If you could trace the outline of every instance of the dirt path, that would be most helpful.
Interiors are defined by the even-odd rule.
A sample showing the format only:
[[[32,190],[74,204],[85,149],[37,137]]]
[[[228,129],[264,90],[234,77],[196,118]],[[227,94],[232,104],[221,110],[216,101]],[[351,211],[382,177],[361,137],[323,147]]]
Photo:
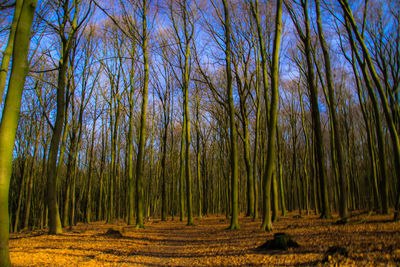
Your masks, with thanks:
[[[299,265],[311,265],[320,264],[330,246],[344,246],[349,252],[348,257],[335,255],[327,257],[329,266],[338,262],[342,264],[367,265],[400,265],[400,224],[388,222],[389,217],[371,216],[367,222],[345,226],[336,226],[329,220],[320,220],[313,216],[295,220],[292,214],[274,224],[276,231],[283,231],[291,234],[301,247],[284,252],[276,251],[261,252],[254,249],[272,237],[274,233],[266,233],[259,230],[260,222],[253,222],[248,218],[240,218],[241,229],[236,231],[226,230],[229,222],[222,217],[207,217],[195,221],[195,227],[187,227],[184,222],[154,220],[146,223],[146,229],[136,229],[123,223],[112,225],[106,225],[102,223],[79,224],[71,231],[58,236],[49,236],[43,231],[16,234],[12,234],[10,240],[11,261],[14,266],[57,266],[61,265],[70,266],[166,266],[190,266],[194,265],[227,266]],[[104,235],[110,227],[122,233],[122,237]]]

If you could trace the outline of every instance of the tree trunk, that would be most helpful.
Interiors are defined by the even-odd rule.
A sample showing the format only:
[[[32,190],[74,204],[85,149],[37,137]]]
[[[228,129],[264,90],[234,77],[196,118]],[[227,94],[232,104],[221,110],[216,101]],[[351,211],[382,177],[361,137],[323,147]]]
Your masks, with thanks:
[[[359,53],[356,49],[355,41],[351,32],[350,26],[348,21],[346,21],[346,28],[349,38],[351,47],[355,57],[360,66],[364,79],[365,84],[371,101],[375,118],[375,130],[377,135],[378,147],[378,154],[380,166],[381,184],[381,202],[382,208],[381,213],[388,214],[389,210],[388,187],[388,178],[386,163],[386,155],[384,141],[383,131],[382,125],[381,114],[379,110],[379,105],[377,97],[373,88],[372,82],[369,75],[365,61],[362,61]],[[358,76],[355,67],[355,61],[353,58],[353,70],[354,74]]]
[[[131,53],[132,60],[130,74],[130,85],[131,83],[129,98],[129,121],[128,144],[128,225],[133,225],[134,221],[134,172],[133,174],[134,168],[133,164],[134,146],[134,88],[134,63],[133,59],[135,54],[136,48],[133,43]]]
[[[24,87],[25,79],[28,69],[28,64],[27,59],[30,41],[30,33],[32,24],[37,1],[35,0],[24,0],[22,6],[20,17],[16,29],[13,53],[13,61],[8,86],[7,94],[0,124],[0,215],[0,266],[11,266],[10,260],[8,243],[9,235],[9,221],[8,206],[9,187],[12,170],[12,166],[13,150],[21,104],[22,92]]]
[[[282,147],[279,129],[279,125],[277,125],[276,133],[277,137],[278,159],[278,165],[279,185],[280,200],[281,206],[281,216],[285,217],[286,215],[286,211],[285,192],[283,182],[283,171],[282,152]]]
[[[320,116],[320,111],[319,109],[317,88],[315,84],[314,67],[312,56],[311,35],[310,30],[308,10],[308,0],[303,0],[301,4],[303,10],[305,27],[305,34],[304,34],[300,25],[296,23],[296,28],[304,45],[304,51],[307,63],[307,81],[310,94],[310,99],[312,120],[315,144],[314,145],[315,153],[319,182],[321,198],[321,218],[331,218],[331,214],[329,204],[325,161],[324,146]],[[291,11],[292,20],[297,21]]]
[[[24,157],[23,163],[21,169],[21,181],[19,189],[17,205],[17,208],[15,212],[15,218],[14,223],[13,232],[17,232],[19,228],[20,220],[19,221],[20,218],[22,203],[26,181],[27,174],[26,176],[28,162],[27,157],[27,152],[25,153],[23,153],[22,157]],[[28,149],[29,148],[26,148],[26,152]],[[27,142],[30,143],[30,142],[31,141]]]
[[[202,179],[201,175],[200,154],[200,132],[201,134],[200,128],[199,115],[200,117],[199,105],[200,107],[199,92],[200,88],[197,88],[196,95],[196,149],[197,147],[196,156],[196,160],[197,180],[197,187],[198,195],[197,200],[198,218],[202,218],[202,192],[201,183]],[[204,146],[203,149],[205,149]]]
[[[185,120],[183,119],[182,125],[183,124],[181,136],[181,140],[180,157],[180,168],[179,187],[179,194],[180,214],[180,221],[183,221],[184,215],[184,191],[183,187],[184,181],[184,157],[185,137],[185,132],[183,129],[185,128],[184,123],[185,125]]]
[[[97,107],[97,96],[95,100],[94,116],[94,120],[92,130],[91,143],[89,152],[89,156],[88,177],[88,189],[86,203],[86,209],[85,207],[86,212],[85,219],[86,223],[90,223],[91,221],[92,214],[91,210],[92,204],[92,180],[93,180],[92,176],[92,172],[94,159],[93,160],[94,154],[93,155],[95,135],[96,123],[97,117],[96,119]]]
[[[346,219],[348,215],[347,192],[347,177],[342,149],[341,139],[339,136],[339,124],[337,119],[336,108],[335,93],[333,83],[331,64],[329,51],[325,40],[322,26],[320,8],[319,0],[315,0],[316,4],[317,23],[318,29],[318,35],[322,49],[324,58],[326,77],[328,90],[329,100],[329,109],[331,117],[332,123],[332,134],[334,138],[335,149],[338,167],[340,188],[340,198],[339,213],[342,220]]]
[[[229,117],[230,150],[231,148],[230,155],[231,179],[231,188],[232,186],[231,195],[232,211],[230,229],[238,229],[240,228],[238,220],[239,211],[238,204],[238,158],[237,145],[236,141],[237,133],[235,121],[235,112],[233,96],[232,83],[231,55],[231,26],[230,9],[229,4],[227,0],[223,0],[224,11],[225,41],[226,48],[225,52],[226,60],[227,89],[227,97]]]
[[[0,104],[2,104],[4,91],[6,85],[8,70],[9,72],[9,65],[11,57],[13,52],[14,46],[14,40],[16,32],[16,30],[22,7],[24,0],[17,0],[15,3],[15,7],[14,14],[10,29],[7,45],[5,49],[2,54],[4,54],[3,55],[0,68]]]
[[[62,48],[62,57],[59,63],[59,69],[57,91],[57,105],[56,120],[49,150],[47,173],[47,193],[49,229],[49,234],[62,234],[62,229],[61,224],[59,221],[59,211],[57,201],[57,170],[57,158],[59,149],[59,145],[64,122],[65,90],[67,66],[68,57],[64,53],[69,51],[63,41]]]
[[[62,230],[57,201],[57,160],[59,149],[59,145],[63,128],[65,116],[65,98],[66,76],[68,68],[68,62],[72,48],[74,44],[74,40],[77,32],[77,23],[78,9],[76,5],[71,25],[72,27],[68,37],[65,36],[65,32],[61,29],[59,32],[61,40],[61,54],[59,62],[59,66],[57,86],[57,105],[56,118],[49,150],[47,173],[48,180],[47,185],[48,220],[49,234],[58,234],[62,233]],[[65,12],[61,22],[64,24],[70,19],[70,15],[67,9],[69,9],[68,5],[64,5],[63,8]]]
[[[162,202],[161,215],[161,219],[162,221],[166,221],[167,211],[167,207],[166,190],[167,192],[166,185],[166,175],[167,177],[166,169],[167,139],[168,129],[168,125],[164,120],[164,126],[162,140],[161,170],[162,182]],[[164,109],[164,116],[166,116],[165,111]]]
[[[279,77],[279,57],[281,33],[282,27],[281,23],[282,13],[282,0],[277,0],[275,24],[275,34],[274,39],[272,60],[271,75],[271,104],[269,116],[267,144],[267,154],[265,170],[263,180],[264,195],[263,204],[263,221],[261,226],[261,230],[272,231],[271,209],[270,204],[271,206],[270,196],[272,179],[276,172],[276,156],[275,154],[276,150],[275,146],[276,140],[276,136],[277,114],[279,93],[278,89]]]
[[[358,28],[347,0],[339,0],[340,4],[344,13],[354,32],[363,52],[370,74],[379,93],[384,113],[389,130],[392,142],[394,157],[394,163],[395,171],[397,178],[398,187],[400,187],[400,143],[398,134],[394,120],[393,116],[392,116],[385,91],[381,83],[378,75],[376,71],[363,37],[358,30]],[[396,221],[400,219],[400,190],[398,190],[396,200],[394,219]],[[382,206],[385,208],[386,203],[382,203]],[[384,193],[382,191],[382,196]]]
[[[253,153],[253,175],[254,197],[254,206],[253,221],[256,221],[258,218],[258,163],[258,158],[259,156],[258,151],[260,131],[260,84],[259,69],[259,65],[257,62],[256,70],[257,74],[256,97],[256,108],[255,129],[255,137]]]
[[[29,168],[27,186],[28,184],[28,190],[26,200],[25,216],[24,217],[23,229],[28,228],[29,222],[30,213],[32,198],[33,186],[33,182],[35,170],[35,165],[37,154],[39,142],[39,126],[37,126],[36,133],[36,138],[35,143],[34,150],[31,163]],[[40,124],[42,128],[43,127],[44,121],[44,117],[42,117]]]
[[[363,101],[364,96],[361,90],[361,84],[357,69],[355,64],[354,57],[354,53],[352,53],[352,61],[350,62],[352,65],[353,71],[355,78],[357,87],[358,97],[362,113],[366,129],[367,134],[368,150],[370,157],[371,168],[370,175],[370,180],[371,178],[370,184],[372,188],[374,199],[374,209],[378,212],[382,212],[382,206],[380,200],[378,185],[376,157],[375,150],[375,143],[373,139],[371,127],[370,116],[368,115],[367,108],[365,101]],[[385,161],[384,164],[385,167]]]
[[[136,170],[136,195],[137,201],[136,228],[144,228],[144,214],[143,179],[143,172],[144,150],[146,135],[146,129],[147,107],[148,98],[149,76],[149,68],[148,49],[147,16],[147,0],[142,1],[143,6],[142,21],[142,45],[144,65],[144,77],[141,112],[140,120],[139,139],[137,159]]]

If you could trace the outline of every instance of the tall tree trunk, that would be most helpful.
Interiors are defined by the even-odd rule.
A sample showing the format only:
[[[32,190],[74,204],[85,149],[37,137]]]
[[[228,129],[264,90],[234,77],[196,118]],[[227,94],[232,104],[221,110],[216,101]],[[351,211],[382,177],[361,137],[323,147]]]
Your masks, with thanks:
[[[254,183],[253,170],[253,166],[251,162],[250,149],[250,139],[248,125],[249,124],[247,110],[245,101],[241,101],[241,106],[243,123],[244,135],[244,159],[246,168],[247,178],[247,212],[246,216],[250,216],[253,217],[254,211]]]
[[[150,206],[150,186],[155,176],[153,173],[157,173],[157,169],[159,165],[158,163],[156,166],[156,171],[153,170],[154,160],[154,140],[155,126],[154,128],[155,122],[155,101],[153,101],[153,105],[152,122],[151,130],[150,147],[150,155],[149,174],[149,178],[150,182],[146,185],[148,186],[147,192],[147,196],[145,206],[147,216],[149,216],[148,213]],[[152,97],[154,100],[154,89],[153,92],[153,97]]]
[[[308,163],[309,147],[309,140],[308,131],[306,127],[304,109],[304,107],[302,95],[300,84],[300,78],[299,80],[298,87],[298,91],[300,102],[301,113],[300,116],[301,116],[301,120],[304,136],[305,146],[306,144],[305,150],[305,154],[304,158],[303,169],[304,177],[306,185],[306,190],[305,199],[306,203],[307,215],[309,215],[309,178],[307,168]]]
[[[303,41],[305,45],[305,52],[307,60],[307,77],[310,94],[312,118],[315,135],[315,145],[318,169],[318,175],[320,184],[321,200],[321,205],[322,209],[321,214],[321,218],[330,218],[331,214],[329,204],[327,185],[326,169],[325,162],[324,145],[322,133],[322,128],[320,118],[320,114],[318,102],[318,94],[314,78],[313,64],[311,54],[311,36],[310,31],[307,0],[305,0],[302,5],[304,16],[304,20],[306,27],[306,35]]]
[[[77,19],[79,8],[75,5],[75,8],[71,25],[72,29],[67,37],[63,29],[59,31],[61,42],[61,53],[58,68],[57,95],[57,105],[56,118],[49,150],[49,154],[47,172],[48,181],[47,182],[48,225],[50,234],[58,234],[62,233],[62,230],[57,200],[57,170],[57,160],[59,149],[59,145],[63,128],[65,116],[65,98],[66,76],[68,68],[68,60],[73,46],[77,31]],[[62,19],[62,24],[64,25],[71,19],[68,11],[66,10],[70,8],[67,4],[63,6],[64,11],[64,15]]]
[[[65,194],[64,205],[62,225],[65,227],[69,224],[69,220],[71,211],[70,209],[71,193],[71,186],[74,173],[73,166],[74,157],[75,153],[75,143],[76,137],[73,135],[71,138],[71,146],[68,157],[67,169],[66,178],[66,190]]]
[[[130,74],[130,85],[131,83],[129,98],[129,121],[128,144],[128,225],[133,225],[134,221],[134,164],[133,160],[134,152],[134,90],[134,60],[133,60],[135,53],[136,49],[135,44],[132,45],[131,54],[132,59]]]
[[[185,128],[184,125],[185,121],[183,119],[182,125],[183,123],[181,138],[180,158],[180,168],[179,187],[179,194],[180,214],[180,221],[183,221],[184,215],[184,191],[183,187],[184,181],[184,157],[185,137],[185,132],[183,129]]]
[[[40,214],[40,219],[39,226],[40,224],[40,229],[44,229],[44,227],[48,224],[44,224],[47,217],[46,213],[47,209],[45,197],[45,191],[44,189],[47,183],[46,178],[47,169],[46,171],[47,161],[46,163],[48,148],[47,150],[48,144],[48,140],[44,141],[44,139],[42,143],[43,149],[43,153],[42,162],[41,173],[40,177],[42,177],[42,188],[41,193],[39,206]]]
[[[167,211],[167,202],[166,195],[167,191],[166,186],[166,179],[167,173],[166,169],[167,139],[168,129],[168,125],[165,120],[164,122],[164,126],[162,140],[161,170],[162,182],[162,200],[161,215],[161,219],[162,221],[166,221]],[[166,116],[165,111],[164,109],[164,116]]]
[[[168,113],[171,121],[172,121],[171,126],[171,142],[169,155],[169,159],[172,164],[171,179],[171,212],[173,222],[175,219],[175,213],[177,209],[176,200],[176,186],[177,182],[176,171],[176,165],[174,149],[175,145],[174,131],[173,112],[173,108],[171,104],[171,96],[168,96]],[[172,98],[172,102],[173,104],[173,100]]]
[[[283,182],[283,173],[282,150],[281,138],[280,137],[279,125],[277,125],[276,133],[278,153],[278,163],[279,187],[280,198],[281,208],[281,216],[285,217],[286,215],[286,211],[285,192]]]
[[[97,114],[97,95],[95,99],[94,115],[93,120],[94,118],[93,124],[92,131],[90,148],[89,152],[89,156],[88,177],[88,189],[86,202],[86,206],[85,211],[86,209],[86,214],[85,219],[86,223],[90,223],[91,222],[92,212],[91,208],[92,206],[92,183],[93,177],[92,179],[93,166],[94,158],[93,160],[94,154],[93,152],[94,148],[95,132],[96,128]]]
[[[260,50],[253,36],[252,40],[255,44],[256,50],[255,48],[256,72],[256,98],[255,103],[256,109],[255,116],[255,136],[253,154],[253,175],[254,197],[254,208],[253,221],[256,221],[258,218],[258,177],[259,151],[258,149],[260,141],[260,119],[261,105],[260,101],[261,81],[260,73],[259,50]]]
[[[2,104],[4,91],[6,85],[8,70],[9,72],[9,65],[11,57],[13,52],[14,46],[14,40],[18,23],[18,21],[20,17],[22,7],[24,0],[19,0],[15,2],[15,7],[14,14],[10,29],[7,45],[5,49],[2,54],[3,54],[0,69],[0,104]]]
[[[142,45],[144,65],[144,80],[142,94],[142,101],[140,121],[139,137],[138,152],[137,156],[136,173],[136,194],[137,202],[136,206],[137,210],[136,217],[136,228],[144,228],[144,208],[143,185],[143,172],[144,150],[146,135],[146,129],[147,107],[148,98],[149,76],[149,68],[148,49],[147,16],[147,0],[143,0],[142,3],[143,7],[142,14]]]
[[[75,220],[76,200],[76,181],[77,171],[76,171],[78,151],[78,144],[76,144],[77,147],[75,153],[74,151],[73,163],[72,170],[73,168],[72,175],[72,181],[70,185],[71,187],[71,210],[69,218],[69,225],[71,230],[72,228],[72,226],[75,225]]]
[[[102,136],[101,138],[102,142],[101,156],[100,165],[100,169],[99,180],[100,178],[99,185],[99,198],[97,216],[97,221],[102,220],[104,217],[104,211],[103,207],[104,203],[104,198],[103,193],[104,187],[103,183],[104,183],[104,177],[105,162],[107,150],[108,142],[108,138],[106,138],[106,132],[104,120],[103,118],[102,125]]]
[[[185,169],[186,185],[187,219],[187,225],[189,226],[194,225],[192,212],[192,185],[191,176],[190,153],[191,136],[190,133],[190,119],[189,104],[190,100],[189,89],[189,70],[190,48],[190,43],[192,36],[193,32],[189,34],[187,26],[188,21],[187,14],[186,6],[186,1],[184,1],[183,19],[185,39],[185,52],[184,56],[185,62],[184,61],[183,82],[183,95],[184,115],[185,125],[184,123],[185,139]]]
[[[28,69],[28,64],[27,59],[30,41],[30,33],[32,24],[37,1],[35,0],[24,0],[22,6],[21,12],[16,29],[14,45],[12,56],[13,60],[6,98],[0,125],[0,216],[0,266],[11,266],[10,262],[8,242],[9,236],[9,215],[8,211],[9,205],[8,201],[10,180],[12,172],[12,166],[13,150],[21,104],[22,92],[24,87],[25,79]]]
[[[302,0],[301,5],[303,13],[305,28],[305,35],[302,28],[302,27],[298,22],[294,13],[290,5],[285,2],[294,23],[297,31],[304,45],[304,53],[306,57],[307,67],[307,80],[310,96],[311,112],[313,128],[313,134],[315,142],[313,146],[315,150],[315,155],[318,174],[321,198],[321,218],[331,218],[331,214],[329,204],[325,161],[324,146],[318,99],[318,91],[315,83],[314,66],[312,58],[312,51],[310,27],[309,23],[308,4],[308,0]]]
[[[231,181],[231,201],[232,209],[231,222],[229,228],[232,229],[240,229],[238,218],[239,213],[238,200],[238,167],[237,136],[237,132],[235,120],[235,112],[233,96],[232,83],[231,51],[231,26],[230,9],[229,4],[227,0],[222,0],[223,2],[224,9],[225,43],[226,47],[225,51],[226,61],[227,89],[227,98],[229,117],[230,153]]]
[[[379,212],[382,212],[382,206],[380,200],[378,185],[378,179],[375,149],[375,143],[373,139],[372,132],[371,128],[370,115],[368,115],[367,108],[366,104],[364,100],[364,95],[362,91],[360,79],[356,66],[356,63],[354,59],[354,53],[352,53],[352,58],[351,62],[356,82],[357,87],[358,97],[362,113],[366,129],[367,134],[368,150],[370,157],[371,168],[370,175],[370,180],[371,178],[370,184],[372,188],[374,199],[374,209]],[[384,161],[384,167],[386,165]]]
[[[275,24],[275,34],[274,39],[272,60],[271,73],[271,102],[270,113],[266,115],[269,119],[268,127],[267,152],[265,170],[263,180],[264,197],[263,202],[263,221],[261,226],[261,230],[272,231],[271,205],[270,196],[272,179],[276,172],[275,168],[276,160],[276,156],[275,154],[276,150],[275,146],[276,140],[276,134],[277,114],[279,93],[278,89],[279,77],[279,57],[281,33],[282,27],[281,23],[282,13],[282,0],[277,0]]]
[[[25,148],[25,153],[22,154],[23,162],[20,173],[21,179],[18,195],[17,208],[15,212],[15,218],[14,223],[13,232],[17,232],[19,228],[20,221],[20,217],[22,206],[22,201],[24,194],[24,190],[26,186],[26,179],[27,175],[26,175],[28,163],[27,157],[28,153],[28,148],[29,147]],[[28,146],[30,146],[30,139],[28,142]],[[31,137],[28,138],[31,139]]]
[[[196,149],[197,147],[196,156],[196,160],[197,180],[197,187],[198,195],[197,200],[198,218],[202,218],[202,192],[201,183],[202,183],[200,159],[200,133],[201,135],[199,118],[200,116],[199,112],[200,114],[199,108],[200,110],[199,88],[197,88],[196,95]],[[205,147],[202,148],[205,149]]]
[[[277,173],[278,173],[275,169],[275,172],[272,178],[272,189],[271,193],[272,201],[272,222],[274,222],[278,221],[279,217],[279,196],[278,192]],[[279,165],[278,166],[279,168]]]
[[[337,119],[336,108],[335,94],[333,82],[331,64],[329,51],[325,40],[322,26],[319,0],[315,0],[316,6],[317,21],[318,31],[318,35],[323,53],[324,58],[326,78],[328,91],[329,101],[329,109],[331,117],[332,123],[332,132],[334,139],[335,149],[337,162],[338,166],[340,189],[340,198],[339,213],[342,220],[346,220],[348,215],[347,192],[347,177],[342,149],[341,139],[339,136],[339,124]]]
[[[382,213],[388,214],[389,210],[388,189],[388,176],[386,164],[386,156],[382,123],[378,100],[372,85],[367,67],[366,62],[362,60],[360,55],[356,47],[355,41],[352,34],[349,22],[346,19],[346,28],[349,38],[351,47],[353,52],[353,56],[355,56],[360,67],[363,75],[365,84],[371,101],[375,118],[375,130],[377,135],[378,147],[378,154],[380,166],[381,184],[381,195]],[[356,64],[354,58],[350,61],[352,61],[353,71],[357,80],[357,71],[355,65]]]
[[[267,59],[267,54],[266,49],[264,43],[264,37],[262,32],[262,28],[259,16],[259,5],[258,0],[255,0],[254,4],[253,1],[250,2],[253,15],[256,21],[257,34],[259,45],[259,49],[261,57],[262,74],[263,87],[265,104],[267,117],[266,120],[268,126],[269,121],[268,123],[269,118],[268,118],[270,111],[269,112],[270,107],[268,95],[268,80]]]
[[[369,52],[363,37],[360,33],[347,0],[340,0],[339,2],[350,25],[360,45],[369,70],[370,74],[379,93],[384,113],[389,130],[392,142],[394,156],[394,160],[395,172],[397,177],[398,189],[400,186],[400,143],[397,129],[388,103],[388,99],[379,77],[376,71]],[[396,198],[396,203],[395,207],[394,220],[396,221],[400,219],[400,190],[398,190]],[[386,205],[383,202],[382,205]]]
[[[62,45],[62,57],[59,63],[59,69],[57,91],[57,105],[56,120],[50,144],[47,171],[47,193],[49,229],[49,234],[61,234],[62,230],[61,223],[59,219],[59,211],[57,201],[57,170],[57,158],[59,149],[59,145],[64,122],[65,90],[67,66],[68,58],[65,54],[67,48],[65,42]]]
[[[28,180],[27,182],[28,188],[26,200],[25,216],[24,217],[23,229],[27,228],[29,223],[30,212],[32,199],[33,186],[33,182],[35,171],[35,166],[37,154],[39,143],[39,126],[37,126],[36,133],[36,137],[33,155],[29,169],[28,176]],[[43,116],[40,122],[40,126],[43,127],[44,122],[44,118]]]

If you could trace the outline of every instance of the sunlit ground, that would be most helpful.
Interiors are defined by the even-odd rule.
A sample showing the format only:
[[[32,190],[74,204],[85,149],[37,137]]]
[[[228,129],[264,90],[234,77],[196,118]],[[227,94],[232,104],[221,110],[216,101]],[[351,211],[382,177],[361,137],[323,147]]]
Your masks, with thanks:
[[[363,215],[356,218],[347,225],[334,225],[335,220],[321,220],[315,215],[294,218],[298,213],[291,213],[274,224],[274,232],[268,233],[259,230],[260,222],[254,222],[249,218],[240,218],[240,230],[226,230],[229,224],[225,217],[205,217],[195,220],[195,227],[186,227],[185,222],[173,221],[162,222],[158,219],[146,221],[146,229],[136,229],[121,222],[110,225],[99,222],[88,224],[79,224],[70,231],[65,230],[64,234],[55,236],[47,235],[45,231],[37,231],[15,234],[11,234],[9,243],[12,265],[17,266],[137,266],[188,266],[197,265],[222,266],[309,265],[321,265],[386,266],[400,266],[400,224],[391,222],[392,216]],[[272,239],[275,232],[285,232],[290,234],[301,246],[287,251],[259,251],[255,249],[267,240]],[[344,247],[348,252],[347,257],[339,254],[327,255],[327,250],[334,245]],[[111,228],[120,231],[123,237],[115,237],[103,235]]]

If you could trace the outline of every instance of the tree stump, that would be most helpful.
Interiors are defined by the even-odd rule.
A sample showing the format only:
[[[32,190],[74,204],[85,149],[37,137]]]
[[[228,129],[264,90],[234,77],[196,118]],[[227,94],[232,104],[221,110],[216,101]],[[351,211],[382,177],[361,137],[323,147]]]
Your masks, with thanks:
[[[111,228],[109,229],[108,229],[106,233],[100,234],[100,236],[103,236],[113,238],[122,238],[123,236],[119,230],[116,230]]]
[[[295,248],[299,247],[299,244],[291,238],[291,236],[285,233],[276,233],[273,240],[269,240],[265,243],[257,248],[259,250],[287,250],[290,248]]]

